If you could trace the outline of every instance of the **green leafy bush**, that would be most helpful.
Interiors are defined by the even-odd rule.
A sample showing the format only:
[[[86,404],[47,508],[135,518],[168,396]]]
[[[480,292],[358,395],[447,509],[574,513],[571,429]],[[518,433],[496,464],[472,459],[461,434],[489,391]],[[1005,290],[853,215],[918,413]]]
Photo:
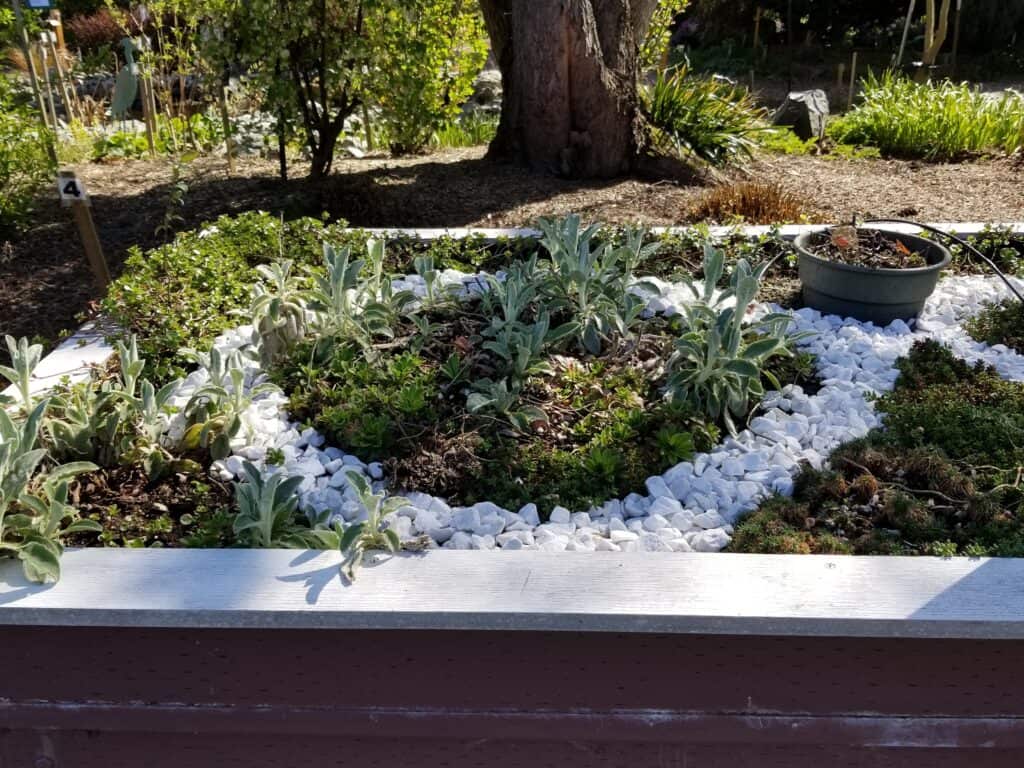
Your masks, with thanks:
[[[6,76],[0,74],[0,191],[0,239],[8,239],[28,223],[43,189],[55,178],[56,168],[47,149],[53,141],[52,134],[41,126],[37,114],[13,89]]]
[[[957,84],[948,81],[920,84],[887,72],[879,78],[872,74],[863,83],[862,101],[851,111],[832,123],[829,134],[839,142],[875,146],[888,155],[925,158],[931,160],[950,160],[975,152],[996,151],[1009,154],[1024,146],[1024,95],[1009,90],[999,97],[987,96],[965,83]]]
[[[392,152],[400,154],[418,151],[427,145],[435,132],[456,119],[461,105],[471,95],[473,83],[486,58],[488,46],[481,13],[475,5],[457,0],[413,0],[400,5],[396,4],[382,9],[380,17],[368,29],[367,46],[379,60],[377,69],[368,79],[376,84],[375,95]]]
[[[692,76],[684,65],[672,70],[660,72],[656,81],[646,94],[646,111],[653,128],[654,145],[662,151],[688,158],[692,157],[715,166],[750,159],[759,137],[766,129],[763,110],[758,108],[748,92],[724,80]]]

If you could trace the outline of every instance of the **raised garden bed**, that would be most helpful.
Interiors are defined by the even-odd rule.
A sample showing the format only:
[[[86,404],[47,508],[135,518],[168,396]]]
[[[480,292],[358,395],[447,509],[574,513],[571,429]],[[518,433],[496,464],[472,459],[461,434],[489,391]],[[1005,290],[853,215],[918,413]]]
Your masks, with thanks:
[[[963,325],[986,302],[1005,296],[1006,288],[986,277],[956,277],[942,283],[913,328],[901,322],[882,328],[802,309],[786,312],[779,332],[792,336],[806,361],[774,370],[777,392],[767,379],[748,391],[748,409],[702,414],[684,401],[657,419],[671,430],[643,428],[623,403],[639,397],[639,413],[661,409],[660,393],[679,371],[668,336],[693,322],[695,300],[713,313],[729,309],[718,291],[661,278],[638,283],[622,294],[644,311],[622,339],[646,339],[647,359],[611,344],[607,329],[598,332],[598,353],[586,349],[581,327],[579,343],[552,349],[547,369],[517,399],[534,410],[493,410],[481,427],[468,404],[483,390],[470,380],[495,373],[496,356],[475,352],[500,337],[471,315],[459,320],[466,305],[501,315],[494,286],[508,292],[511,280],[421,266],[420,273],[388,283],[391,296],[406,291],[414,306],[448,295],[448,285],[462,296],[423,314],[435,337],[410,359],[400,345],[417,343],[417,323],[393,325],[381,349],[397,348],[398,357],[386,357],[384,382],[369,379],[332,401],[363,358],[349,356],[346,368],[315,370],[317,328],[290,359],[256,354],[251,326],[222,334],[196,371],[158,395],[174,417],[157,424],[159,438],[128,472],[109,465],[71,484],[70,499],[104,527],[101,542],[129,545],[222,544],[336,546],[343,531],[366,522],[367,507],[376,503],[352,484],[351,471],[365,478],[367,495],[403,484],[403,500],[388,501],[387,537],[368,542],[378,546],[568,550],[715,551],[731,545],[751,551],[849,551],[842,540],[827,544],[813,536],[844,527],[831,519],[811,535],[773,520],[771,531],[750,528],[732,545],[736,523],[772,495],[790,496],[803,468],[820,469],[837,446],[864,437],[881,423],[872,397],[890,390],[898,377],[897,362],[917,341],[930,338],[947,345],[957,358],[993,365],[996,379],[1024,380],[1024,358],[1010,348],[973,342]],[[417,409],[439,396],[448,398],[437,423],[469,425],[441,435],[484,435],[447,469],[455,480],[437,477],[447,454],[411,441],[403,449],[422,463],[404,465],[387,454],[392,434],[419,434],[436,422],[393,420],[401,409],[379,392],[396,365],[410,363],[398,396],[416,395]],[[231,484],[247,477],[246,461],[274,476],[295,478],[287,487],[304,516],[282,511],[273,529],[238,522],[228,496]],[[1017,550],[980,542],[935,525],[915,543],[877,551],[1010,554]],[[584,442],[563,443],[564,464],[543,465],[514,452],[535,443],[542,452],[558,444],[555,426],[577,435],[580,417],[598,422]],[[467,346],[454,359],[467,378],[455,389],[409,376],[443,370],[460,344]],[[263,327],[263,340],[288,350],[286,310]],[[154,457],[174,474],[178,488],[145,487]],[[366,416],[386,417],[376,448],[351,430],[364,429]],[[765,334],[764,307],[753,305],[741,315],[752,333]],[[873,524],[899,539],[901,526],[881,517]],[[1010,466],[991,485],[1017,485]],[[211,453],[219,457],[208,479],[195,462],[208,463]],[[632,450],[636,469],[619,473],[623,458]],[[54,413],[66,423],[70,407],[58,399]],[[83,530],[69,541],[83,545],[97,541]],[[656,371],[636,378],[625,373],[632,366]],[[535,477],[546,478],[548,491],[534,494]],[[320,429],[293,423],[291,409]],[[287,392],[266,385],[271,370]],[[608,432],[624,414],[628,429]],[[494,499],[475,488],[499,488]],[[96,449],[95,428],[84,451]],[[81,452],[64,458],[96,460]],[[731,277],[735,293],[742,268]],[[758,343],[756,334],[737,347]],[[875,480],[899,482],[881,473]]]
[[[250,345],[253,329],[229,329],[189,377],[154,396],[179,410],[159,427],[169,446],[191,433],[196,447],[155,460],[140,455],[131,471],[109,467],[81,475],[70,490],[104,531],[74,533],[71,541],[150,548],[76,548],[65,553],[59,584],[34,584],[14,560],[0,562],[0,613],[11,670],[0,710],[6,753],[20,764],[94,766],[117,764],[178,765],[212,761],[259,766],[310,760],[395,765],[413,752],[424,766],[589,764],[595,756],[616,764],[663,765],[666,757],[694,765],[804,765],[823,756],[850,765],[1017,765],[1020,747],[1021,559],[1013,557],[835,557],[837,553],[1015,554],[1020,477],[1006,479],[1021,442],[983,439],[997,433],[985,425],[948,430],[949,409],[977,404],[933,387],[1000,392],[1024,380],[1024,357],[1008,346],[975,341],[966,328],[987,302],[1006,296],[1005,285],[981,275],[944,279],[916,322],[879,327],[802,309],[786,310],[794,344],[815,361],[803,384],[764,392],[757,413],[739,413],[735,437],[722,424],[718,443],[644,479],[642,489],[587,509],[504,509],[484,502],[460,508],[421,491],[400,502],[380,496],[389,467],[328,445],[317,430],[291,421],[285,393],[264,388],[268,363],[256,355],[227,356]],[[965,440],[959,461],[980,462],[968,451],[1004,449],[1003,465],[970,480],[1002,508],[986,523],[962,487],[920,487],[902,464],[915,446],[885,444],[887,462],[872,464],[847,444],[866,435],[917,435],[915,390],[947,408],[928,412],[936,441]],[[242,489],[293,475],[271,495],[277,523],[264,530],[215,505],[203,483],[233,484],[247,461],[281,468]],[[693,298],[685,284],[664,278],[636,291],[652,315],[637,326],[654,339]],[[386,514],[369,545],[400,545],[417,551],[366,555],[354,585],[338,575],[356,551],[331,540],[378,511]],[[222,380],[236,395],[237,432],[223,418],[203,437],[186,412],[194,394]],[[196,501],[191,513],[145,484],[145,473],[168,467]],[[214,543],[333,546],[335,551],[153,548]],[[441,272],[435,280],[457,286],[470,302],[493,285],[480,275]],[[36,372],[80,370],[77,351],[103,362],[108,353],[67,344],[60,365],[47,361]],[[1008,435],[1020,426],[989,397],[970,418],[990,418]],[[101,377],[144,375],[129,345]],[[40,673],[39,647],[71,659],[56,676]],[[904,529],[893,534],[890,501],[906,494]],[[829,552],[825,556],[710,553],[724,545],[756,552]],[[426,280],[411,275],[390,286],[425,294]],[[344,520],[341,532],[315,526],[333,515]],[[873,432],[883,417],[900,419],[897,430]],[[836,466],[840,448],[864,470]],[[227,451],[207,476],[207,450]],[[745,319],[754,324],[770,308],[755,305]],[[27,390],[37,397],[44,382],[30,380]],[[830,455],[838,477],[821,470]],[[964,511],[979,529],[959,524]]]

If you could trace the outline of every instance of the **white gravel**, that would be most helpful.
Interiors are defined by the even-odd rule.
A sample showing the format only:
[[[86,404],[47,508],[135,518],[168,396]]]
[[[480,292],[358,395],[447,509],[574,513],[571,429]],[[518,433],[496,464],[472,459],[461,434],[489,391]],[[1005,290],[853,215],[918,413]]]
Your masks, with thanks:
[[[995,277],[956,277],[943,280],[913,328],[899,320],[883,328],[806,309],[794,312],[793,331],[814,331],[801,347],[815,354],[823,387],[811,397],[794,385],[766,395],[760,411],[740,435],[646,480],[646,488],[587,510],[556,508],[543,525],[533,503],[513,512],[486,501],[469,507],[451,507],[445,500],[417,492],[405,493],[410,502],[387,521],[405,541],[427,535],[432,545],[458,549],[537,549],[551,551],[718,551],[729,543],[733,522],[770,493],[790,494],[801,461],[819,468],[836,445],[864,435],[879,423],[869,396],[891,389],[897,376],[893,363],[919,338],[934,337],[951,346],[958,356],[991,364],[1007,379],[1024,380],[1024,357],[1000,345],[992,347],[972,341],[960,324],[987,303],[1010,294]],[[259,395],[244,415],[242,432],[231,442],[234,455],[212,467],[224,481],[239,477],[243,457],[270,471],[303,476],[300,505],[312,517],[324,514],[350,522],[366,517],[343,471],[353,469],[366,475],[376,489],[384,489],[381,468],[324,444],[324,437],[312,429],[302,429],[287,417],[284,394],[273,392]],[[662,296],[651,299],[651,310],[674,314],[689,294],[679,286],[663,284]],[[461,286],[464,293],[483,291],[482,278],[447,270],[442,275],[442,283]],[[223,351],[247,346],[253,330],[243,327],[224,334],[214,343]],[[188,376],[172,402],[181,407],[209,375],[201,368]],[[257,362],[248,363],[246,386],[251,387],[266,379]],[[423,282],[413,275],[394,283],[422,294]],[[265,460],[270,449],[278,449],[285,459],[280,467],[266,466]],[[183,425],[178,416],[168,429],[171,439],[179,435]],[[780,308],[762,305],[758,313]]]

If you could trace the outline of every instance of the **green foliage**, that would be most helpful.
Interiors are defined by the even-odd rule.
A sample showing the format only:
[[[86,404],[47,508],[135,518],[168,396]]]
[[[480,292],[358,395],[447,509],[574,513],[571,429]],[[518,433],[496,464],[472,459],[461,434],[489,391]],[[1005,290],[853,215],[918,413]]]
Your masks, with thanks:
[[[245,391],[245,374],[241,354],[237,349],[225,356],[214,346],[209,353],[193,353],[196,361],[210,373],[207,382],[196,390],[184,409],[188,426],[182,438],[182,449],[187,450],[205,449],[213,459],[225,459],[230,453],[230,440],[240,432],[242,424],[241,417],[258,395],[278,389],[269,383],[259,384]]]
[[[658,67],[667,55],[672,25],[676,16],[684,11],[689,4],[689,0],[659,0],[649,22],[646,35],[639,52],[640,67],[645,70]]]
[[[31,390],[31,379],[32,373],[40,361],[43,349],[42,345],[38,344],[30,345],[28,339],[22,338],[15,340],[11,335],[6,335],[5,340],[11,362],[11,366],[0,365],[0,375],[7,379],[17,390],[20,400],[18,404],[26,415],[33,410],[34,400]],[[0,400],[0,408],[4,404]]]
[[[49,439],[51,454],[60,460],[71,459],[87,460],[105,467],[141,463],[145,468],[151,480],[155,481],[172,471],[179,471],[191,465],[177,461],[160,439],[168,416],[168,402],[178,381],[170,382],[158,390],[149,380],[140,377],[146,363],[139,355],[135,337],[130,337],[127,344],[118,341],[115,345],[119,366],[119,375],[100,381],[88,381],[73,385],[53,398],[51,413],[42,426]]]
[[[982,231],[973,235],[961,237],[994,262],[1002,272],[1019,276],[1024,275],[1024,236],[1017,233],[1010,227],[994,227],[986,224]],[[978,258],[969,250],[958,244],[942,239],[943,244],[948,247],[953,257],[952,267],[968,272],[987,272],[991,269],[988,264]]]
[[[315,344],[309,343],[295,348],[291,363],[278,372],[277,377],[283,388],[291,393],[290,410],[293,416],[309,422],[328,437],[330,443],[375,461],[403,453],[403,439],[421,433],[425,424],[435,418],[433,407],[439,393],[436,374],[425,366],[422,358],[406,353],[371,362],[351,348],[335,347],[330,355],[317,362]],[[313,363],[295,365],[313,359]]]
[[[799,137],[790,127],[773,127],[762,132],[758,138],[758,143],[761,149],[776,154],[799,156],[813,154],[817,148],[818,144],[817,138],[813,137],[805,141]]]
[[[223,122],[218,116],[200,112],[185,116],[156,115],[157,131],[154,137],[154,149],[158,156],[175,156],[187,150],[195,152],[209,152],[224,142]],[[149,154],[149,146],[145,132],[115,131],[99,136],[93,140],[91,158],[97,161],[112,159],[141,159]]]
[[[738,551],[769,552],[849,552],[857,554],[908,554],[1021,556],[1024,552],[1024,489],[1021,484],[1024,461],[1024,383],[1002,381],[990,367],[968,365],[935,340],[915,342],[908,355],[897,362],[900,374],[893,391],[876,401],[886,427],[836,449],[829,458],[830,471],[801,470],[791,499],[771,499],[739,524],[731,547]]]
[[[35,209],[35,205],[45,185],[53,181],[57,170],[48,151],[54,140],[50,132],[43,128],[34,109],[15,93],[6,76],[0,73],[0,191],[0,239],[9,238],[26,225]]]
[[[965,327],[973,338],[991,345],[1002,344],[1024,355],[1024,304],[1015,298],[1008,298],[1001,302],[989,304],[979,313],[965,322]]]
[[[45,449],[36,447],[39,433],[49,402],[44,400],[27,413],[24,422],[17,423],[0,407],[0,553],[16,557],[21,561],[26,578],[35,582],[58,581],[60,576],[61,537],[78,532],[94,532],[98,527],[92,521],[77,519],[77,511],[68,504],[68,483],[75,475],[95,469],[93,465],[82,462],[53,467],[40,477],[39,472],[46,453]]]
[[[362,474],[349,470],[346,475],[360,502],[366,511],[367,517],[366,521],[354,523],[339,533],[338,547],[343,555],[341,570],[350,582],[354,581],[356,572],[361,565],[367,551],[378,550],[397,552],[401,547],[401,542],[396,532],[385,524],[384,518],[409,504],[408,500],[399,496],[387,496],[382,493],[373,493]]]
[[[466,115],[461,115],[456,119],[443,124],[436,128],[430,138],[430,145],[442,149],[452,149],[488,145],[496,135],[499,119],[497,115],[491,115],[476,111]]]
[[[322,222],[309,218],[284,222],[264,212],[250,212],[234,217],[224,216],[196,230],[180,233],[173,242],[146,252],[134,247],[129,253],[122,276],[110,286],[102,308],[125,332],[137,334],[141,354],[149,360],[151,378],[158,383],[186,373],[189,360],[181,349],[206,349],[218,334],[239,323],[234,313],[250,306],[251,287],[257,280],[256,265],[269,263],[284,252],[299,265],[314,265],[320,262],[324,240],[345,241],[338,231],[344,224],[325,226]]]
[[[223,33],[204,39],[205,55],[220,68],[241,63],[262,86],[269,112],[283,113],[288,126],[299,125],[312,155],[312,174],[320,176],[330,171],[335,145],[347,119],[362,105],[380,106],[386,130],[397,150],[409,151],[424,146],[434,131],[454,119],[461,101],[465,99],[487,49],[478,9],[460,0],[385,0],[369,3],[356,0],[260,0],[243,3],[232,0],[207,0],[208,10]]]
[[[992,368],[980,364],[971,366],[956,357],[937,341],[916,342],[909,355],[897,362],[900,376],[893,391],[879,399],[876,407],[885,414],[886,438],[895,444],[907,447],[932,445],[937,447],[953,460],[1005,468],[1024,465],[1024,384],[1002,380]]]
[[[579,345],[590,354],[599,354],[603,345],[612,337],[628,338],[630,327],[636,324],[645,302],[629,290],[633,283],[636,268],[659,249],[659,243],[644,243],[645,231],[630,229],[625,231],[620,246],[607,242],[596,244],[591,241],[600,227],[593,225],[581,231],[579,216],[571,215],[562,220],[540,219],[538,225],[544,234],[541,243],[548,251],[550,261],[539,285],[547,307],[552,313],[565,312],[572,316],[575,325],[557,336],[574,334]],[[637,287],[658,290],[648,284],[638,282]]]
[[[251,462],[243,462],[245,481],[234,485],[238,511],[233,524],[234,534],[242,545],[257,548],[319,548],[325,544],[324,529],[317,531],[300,521],[301,517],[297,510],[298,500],[296,492],[303,479],[301,475],[287,478],[279,471],[265,478]]]
[[[672,70],[659,73],[656,81],[646,94],[646,111],[653,128],[654,146],[663,152],[675,154],[685,159],[695,158],[715,167],[750,159],[759,137],[765,130],[763,111],[757,107],[750,94],[726,81],[692,76],[685,64]]]
[[[714,421],[721,419],[731,434],[737,433],[735,418],[745,418],[749,412],[751,399],[759,400],[764,392],[762,378],[770,376],[765,364],[773,357],[792,354],[791,345],[800,335],[787,335],[786,330],[791,320],[789,314],[779,313],[767,314],[748,326],[744,324],[747,313],[757,294],[763,269],[753,270],[746,261],[739,261],[731,276],[729,288],[718,293],[716,286],[724,271],[724,251],[707,245],[704,259],[704,282],[700,289],[690,282],[695,301],[684,307],[689,330],[678,340],[669,365],[672,372],[667,387],[670,397],[677,402],[685,403]],[[725,308],[723,304],[729,298],[735,298],[735,306]],[[777,389],[781,385],[776,381],[771,381]]]
[[[391,151],[397,154],[415,152],[427,145],[438,130],[453,124],[458,115],[461,104],[471,95],[473,83],[486,58],[488,47],[481,14],[476,4],[458,0],[412,0],[399,4],[380,3],[379,17],[371,13],[372,22],[367,29],[367,39],[376,67],[371,79],[372,98],[379,105],[383,125],[390,142]]]
[[[862,102],[833,125],[829,133],[840,142],[876,146],[886,155],[942,160],[957,159],[969,153],[995,151],[1009,154],[1024,146],[1024,96],[1009,90],[998,98],[986,96],[965,83],[957,84],[947,81],[936,83],[916,83],[886,71],[880,78],[871,73],[864,82]]]

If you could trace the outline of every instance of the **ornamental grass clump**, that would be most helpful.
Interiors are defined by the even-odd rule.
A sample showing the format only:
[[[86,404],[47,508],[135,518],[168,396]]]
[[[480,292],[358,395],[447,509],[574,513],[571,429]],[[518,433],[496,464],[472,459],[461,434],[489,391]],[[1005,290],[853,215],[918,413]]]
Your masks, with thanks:
[[[657,79],[646,93],[646,114],[653,127],[654,146],[661,151],[688,159],[696,159],[713,166],[721,166],[751,159],[759,137],[766,129],[764,111],[757,107],[749,93],[725,79],[696,77],[684,66],[659,72]]]
[[[948,81],[920,83],[887,72],[880,77],[870,74],[864,82],[861,102],[850,112],[835,122],[828,133],[832,138],[843,143],[876,146],[886,155],[942,161],[958,159],[970,153],[995,152],[1010,154],[1024,147],[1024,95],[1009,89],[1000,94],[985,94],[965,83],[958,84]]]

